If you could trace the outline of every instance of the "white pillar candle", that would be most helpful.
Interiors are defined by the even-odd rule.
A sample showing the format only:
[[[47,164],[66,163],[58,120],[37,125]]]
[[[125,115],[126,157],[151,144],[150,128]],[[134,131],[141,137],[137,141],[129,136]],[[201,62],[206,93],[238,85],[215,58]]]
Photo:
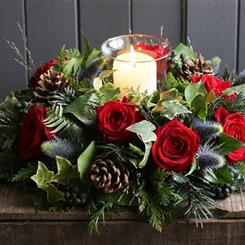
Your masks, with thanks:
[[[123,53],[117,56],[113,63],[113,82],[115,85],[115,87],[119,87],[122,95],[126,95],[125,89],[133,88],[135,91],[139,87],[141,93],[147,90],[148,94],[154,92],[157,88],[157,65],[155,61],[151,56],[144,53],[134,51],[132,45],[130,52]]]

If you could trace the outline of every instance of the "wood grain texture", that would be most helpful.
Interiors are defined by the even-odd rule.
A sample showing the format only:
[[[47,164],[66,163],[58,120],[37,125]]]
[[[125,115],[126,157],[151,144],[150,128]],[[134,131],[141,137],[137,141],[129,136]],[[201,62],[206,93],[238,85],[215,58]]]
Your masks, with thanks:
[[[129,11],[128,0],[80,0],[80,16],[81,24],[80,22],[81,31],[85,32],[91,44],[95,47],[100,48],[102,42],[111,37],[119,35],[128,33],[129,25]]]
[[[245,1],[241,0],[240,3],[240,20],[239,37],[239,70],[241,71],[245,69]]]
[[[29,200],[23,192],[14,186],[1,184],[0,189],[0,245],[11,244],[18,245],[69,244],[69,245],[84,244],[128,245],[149,244],[175,245],[179,244],[184,245],[222,245],[238,245],[243,244],[245,237],[245,215],[244,210],[245,194],[238,194],[217,204],[217,209],[226,212],[217,214],[216,218],[204,221],[204,229],[196,228],[195,221],[191,219],[180,219],[170,224],[166,224],[162,234],[155,231],[150,226],[143,218],[130,211],[122,212],[118,214],[110,214],[106,216],[106,225],[101,227],[101,235],[89,235],[87,228],[88,220],[88,215],[84,212],[78,211],[59,213],[54,213],[45,211],[37,212],[32,208]],[[229,216],[225,215],[228,213],[232,214]]]
[[[206,1],[208,0],[188,0],[188,10],[187,33],[191,40],[193,46],[195,50],[202,53],[205,57],[210,58],[216,55],[222,58],[224,64],[228,64],[231,69],[236,68],[237,36],[237,16],[238,0]]]
[[[46,0],[42,1],[38,0],[26,0],[27,35],[28,34],[29,47],[32,52],[34,60],[38,65],[51,59],[54,58],[60,48],[65,44],[69,47],[75,48],[76,44],[76,32],[75,28],[76,24],[75,13],[75,0]]]
[[[164,25],[164,33],[172,42],[174,47],[180,40],[181,36],[181,0],[133,0],[133,33],[144,33],[156,35],[160,35],[160,27]]]
[[[1,76],[0,83],[0,100],[3,99],[6,94],[11,90],[24,88],[26,84],[25,68],[20,65],[14,61],[15,55],[11,50],[3,39],[6,39],[10,41],[15,43],[15,44],[21,51],[24,56],[23,49],[23,43],[21,39],[21,35],[18,29],[17,24],[18,22],[23,27],[23,1],[19,0],[20,1],[8,0],[10,1],[1,0],[0,3],[0,55],[1,59],[0,72]]]

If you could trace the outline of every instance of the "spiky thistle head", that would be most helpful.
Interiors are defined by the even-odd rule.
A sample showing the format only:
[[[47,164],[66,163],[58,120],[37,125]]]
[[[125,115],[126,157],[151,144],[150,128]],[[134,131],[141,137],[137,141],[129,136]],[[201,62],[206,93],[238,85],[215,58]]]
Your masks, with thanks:
[[[41,145],[41,149],[44,154],[52,158],[56,158],[56,156],[60,156],[70,160],[76,158],[81,151],[82,150],[82,146],[77,143],[77,142],[66,139],[56,138],[58,139],[54,139],[47,141],[46,141]]]
[[[217,152],[217,148],[213,147],[211,146],[213,145],[206,144],[204,145],[199,147],[198,151],[196,155],[196,159],[200,169],[205,169],[209,168],[214,169],[220,168],[224,166],[226,162],[225,158]]]
[[[245,84],[245,70],[244,70],[242,71],[241,71],[235,79],[234,82],[234,86]]]
[[[220,135],[223,131],[223,129],[222,125],[216,122],[212,121],[204,121],[204,122],[196,118],[192,121],[191,128],[195,130],[200,135],[201,139],[201,144],[205,144],[208,141],[215,138]]]

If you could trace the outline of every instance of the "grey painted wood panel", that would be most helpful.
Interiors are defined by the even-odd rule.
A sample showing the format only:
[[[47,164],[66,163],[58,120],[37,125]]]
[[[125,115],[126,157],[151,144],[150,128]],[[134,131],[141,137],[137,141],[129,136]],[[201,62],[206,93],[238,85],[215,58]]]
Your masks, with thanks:
[[[29,46],[32,52],[34,61],[38,65],[51,59],[55,56],[59,48],[61,48],[64,43],[69,47],[75,48],[76,44],[76,21],[75,6],[76,8],[75,0],[27,0],[26,5],[27,30],[28,36]]]
[[[81,30],[85,32],[92,45],[100,49],[102,42],[108,38],[118,35],[128,33],[129,25],[128,20],[129,22],[129,9],[128,0],[80,0],[80,10]]]
[[[10,90],[24,88],[26,83],[25,68],[18,64],[14,60],[15,56],[10,49],[6,43],[3,39],[4,38],[15,43],[18,48],[23,52],[23,43],[21,39],[21,35],[19,31],[18,32],[17,22],[23,25],[22,7],[22,1],[13,1],[0,1],[0,55],[1,59],[0,72],[1,76],[0,83],[0,99],[4,97]]]
[[[217,55],[223,60],[223,64],[228,64],[232,68],[236,68],[237,28],[237,14],[238,0],[207,1],[209,0],[189,0],[187,12],[188,12],[187,29],[188,36],[190,37],[194,49],[202,53],[206,58],[210,58]]]
[[[134,33],[144,33],[158,35],[160,34],[160,27],[164,25],[164,31],[165,35],[171,40],[174,46],[180,41],[181,33],[181,0],[133,0],[133,29]]]
[[[240,7],[240,19],[239,42],[239,69],[240,71],[245,69],[245,1],[243,0],[241,0]]]

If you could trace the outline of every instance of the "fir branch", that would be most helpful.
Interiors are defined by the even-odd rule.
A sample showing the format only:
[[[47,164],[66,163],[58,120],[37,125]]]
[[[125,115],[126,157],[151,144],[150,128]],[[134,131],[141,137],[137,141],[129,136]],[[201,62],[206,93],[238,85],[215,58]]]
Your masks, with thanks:
[[[154,201],[150,195],[145,189],[145,183],[143,183],[140,187],[138,191],[139,195],[139,202],[140,200],[139,207],[139,212],[145,214],[149,222],[152,226],[155,229],[160,232],[162,232],[163,217],[161,209]]]
[[[105,212],[112,210],[113,206],[114,208],[114,203],[110,202],[102,202],[102,201],[97,204],[93,204],[95,203],[90,204],[90,208],[89,213],[92,214],[90,221],[88,225],[89,231],[92,234],[94,232],[98,234],[99,234],[99,223],[101,220],[104,226],[105,224]]]
[[[22,168],[15,174],[11,180],[11,182],[22,182],[30,179],[32,175],[34,175],[35,174],[37,169],[37,165],[36,165],[32,163],[31,163],[26,167]]]

